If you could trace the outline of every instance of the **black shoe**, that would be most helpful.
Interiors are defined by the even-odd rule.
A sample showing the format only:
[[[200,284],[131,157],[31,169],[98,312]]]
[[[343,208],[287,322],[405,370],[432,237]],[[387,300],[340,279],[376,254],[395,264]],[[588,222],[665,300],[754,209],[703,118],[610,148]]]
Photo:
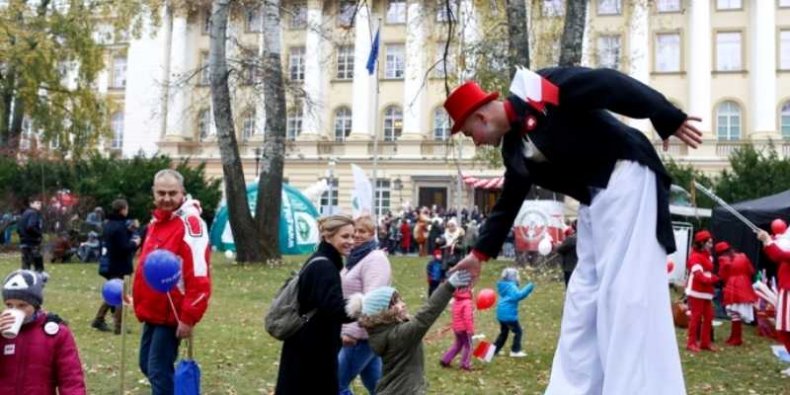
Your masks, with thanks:
[[[91,327],[98,330],[102,332],[108,332],[112,331],[105,321],[101,320],[94,320],[91,325]]]

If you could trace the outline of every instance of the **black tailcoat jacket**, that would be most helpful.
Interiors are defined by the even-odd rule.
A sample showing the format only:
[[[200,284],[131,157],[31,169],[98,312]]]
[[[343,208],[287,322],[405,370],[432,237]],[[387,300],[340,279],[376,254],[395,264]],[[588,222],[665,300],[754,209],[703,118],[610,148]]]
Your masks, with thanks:
[[[475,249],[492,258],[498,254],[528,192],[533,184],[573,197],[583,204],[589,205],[596,192],[606,188],[617,160],[631,160],[646,166],[656,174],[657,192],[657,212],[656,237],[668,254],[676,251],[669,209],[669,191],[671,180],[652,144],[644,134],[616,119],[611,112],[638,119],[649,118],[661,139],[666,139],[676,131],[688,117],[685,113],[673,105],[660,93],[635,79],[614,70],[576,67],[543,69],[537,72],[559,88],[559,106],[546,105],[545,112],[537,111],[514,94],[506,98],[512,105],[517,118],[502,141],[501,151],[506,169],[503,190],[480,233]],[[524,132],[544,157],[545,161],[527,160],[522,152]],[[528,133],[525,124],[530,117],[536,123]]]

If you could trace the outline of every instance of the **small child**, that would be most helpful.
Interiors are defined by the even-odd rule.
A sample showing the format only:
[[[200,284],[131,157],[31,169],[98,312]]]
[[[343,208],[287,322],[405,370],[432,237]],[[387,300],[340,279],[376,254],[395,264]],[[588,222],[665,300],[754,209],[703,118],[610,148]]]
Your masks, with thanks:
[[[522,329],[519,323],[518,316],[518,306],[519,302],[529,296],[535,287],[531,282],[519,290],[519,274],[517,269],[513,268],[507,268],[502,271],[501,279],[497,284],[497,289],[499,296],[497,307],[497,319],[500,324],[500,332],[495,342],[495,354],[496,356],[506,343],[509,331],[513,331],[514,335],[510,356],[513,357],[525,357],[526,353],[521,350]]]
[[[430,260],[426,267],[427,277],[429,287],[428,291],[429,298],[444,279],[445,275],[442,259],[442,255],[441,251],[437,249],[433,254],[433,259]]]
[[[21,327],[14,338],[0,337],[0,346],[4,351],[0,361],[0,394],[52,394],[71,395],[86,395],[86,389],[82,367],[74,338],[71,332],[57,315],[45,313],[41,308],[43,300],[43,289],[46,279],[45,275],[27,270],[17,270],[8,275],[3,283],[2,294],[6,309],[0,316],[0,332],[10,329],[16,320],[9,310],[23,311],[24,315]]]
[[[427,390],[424,374],[424,358],[422,339],[430,328],[446,307],[455,289],[470,285],[471,275],[465,271],[457,271],[444,283],[439,286],[424,306],[411,319],[406,312],[406,307],[398,292],[393,287],[381,287],[373,290],[366,295],[356,294],[349,298],[346,308],[348,315],[352,317],[359,317],[359,324],[368,331],[370,345],[376,353],[382,357],[383,364],[382,375],[376,387],[376,395],[425,394]]]
[[[452,361],[459,352],[462,352],[460,368],[467,371],[471,370],[471,354],[472,338],[474,334],[474,327],[472,293],[469,287],[455,289],[454,298],[454,302],[452,308],[452,328],[455,335],[455,342],[451,347],[444,355],[440,361],[441,367],[449,367]]]

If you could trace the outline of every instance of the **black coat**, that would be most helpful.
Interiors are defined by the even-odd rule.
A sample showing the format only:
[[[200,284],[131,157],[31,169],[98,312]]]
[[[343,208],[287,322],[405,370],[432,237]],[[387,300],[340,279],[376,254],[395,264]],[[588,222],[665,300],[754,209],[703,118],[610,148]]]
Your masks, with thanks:
[[[20,238],[20,243],[23,245],[28,245],[33,246],[40,245],[42,241],[43,225],[42,217],[39,211],[32,208],[28,208],[23,213],[18,223],[18,231]]]
[[[562,259],[562,268],[564,272],[572,272],[575,268],[578,261],[578,257],[576,248],[577,242],[577,235],[573,234],[565,239],[557,248],[557,253],[561,255]]]
[[[350,322],[345,312],[345,302],[343,298],[340,275],[343,264],[342,257],[336,249],[328,243],[322,242],[315,253],[306,262],[320,255],[330,260],[318,260],[306,267],[300,277],[298,299],[302,314],[317,307],[317,312],[307,324],[292,337],[284,341],[281,354],[277,385],[275,393],[281,395],[324,394],[337,395],[339,387],[338,378],[338,354],[342,346],[341,337],[341,327],[343,323]]]
[[[559,87],[559,106],[547,105],[545,114],[538,112],[514,95],[508,97],[518,118],[503,139],[501,151],[506,169],[503,191],[481,229],[475,249],[493,258],[497,255],[529,190],[533,184],[573,197],[583,204],[589,205],[596,191],[605,188],[618,160],[631,160],[646,166],[656,174],[657,192],[657,238],[668,254],[676,250],[668,204],[669,190],[671,180],[652,144],[643,133],[617,120],[609,111],[633,118],[649,118],[661,138],[665,139],[674,133],[687,118],[685,113],[674,106],[660,93],[634,79],[614,70],[570,67],[545,69],[537,72]],[[548,161],[540,162],[525,159],[522,152],[524,125],[530,115],[538,125],[527,135]]]
[[[137,244],[132,242],[132,237],[134,233],[128,229],[127,222],[127,218],[116,214],[110,214],[103,228],[102,239],[102,246],[105,250],[110,263],[107,278],[120,278],[127,275],[131,275],[133,271],[133,258],[137,249]]]

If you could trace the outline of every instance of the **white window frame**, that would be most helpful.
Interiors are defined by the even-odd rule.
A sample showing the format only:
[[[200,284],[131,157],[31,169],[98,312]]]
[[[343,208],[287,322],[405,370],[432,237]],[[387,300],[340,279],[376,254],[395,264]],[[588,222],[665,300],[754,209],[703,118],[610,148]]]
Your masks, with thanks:
[[[448,15],[445,0],[436,0],[436,22],[443,23],[449,22],[451,18],[454,22],[458,20],[458,5],[457,0],[450,0],[450,15]]]
[[[779,33],[779,53],[777,57],[779,62],[779,70],[790,70],[790,29],[782,29]]]
[[[338,4],[337,13],[337,25],[343,27],[349,27],[353,26],[355,16],[357,7],[357,2],[352,0],[341,0],[336,4]]]
[[[336,52],[337,62],[336,79],[341,80],[352,80],[354,75],[355,49],[353,45],[347,45],[343,46],[339,46]]]
[[[790,99],[784,103],[780,109],[780,132],[784,140],[790,140]]]
[[[560,17],[564,16],[565,12],[565,5],[563,0],[543,0],[541,3],[541,12],[544,17]]]
[[[658,13],[667,13],[680,12],[682,9],[681,0],[656,0],[656,9]]]
[[[598,35],[597,44],[597,48],[598,66],[619,70],[621,66],[620,60],[622,51],[622,39],[620,35],[614,34]],[[616,46],[612,46],[611,44],[616,44]],[[609,63],[611,61],[614,63]]]
[[[618,15],[622,15],[622,0],[598,0],[596,4],[597,14],[601,16]]]
[[[289,20],[289,28],[294,30],[305,29],[307,26],[307,12],[308,10],[306,1],[300,1],[293,3]]]
[[[320,207],[322,215],[330,215],[334,213],[338,212],[339,202],[339,181],[338,177],[333,175],[330,179],[327,180],[328,185],[332,185],[320,196]],[[330,202],[329,199],[330,191],[332,196],[331,202],[332,204],[330,208],[329,204]]]
[[[402,133],[403,123],[403,110],[399,107],[394,105],[388,107],[384,110],[383,125],[383,133],[384,141],[389,142],[393,142],[398,140]]]
[[[742,124],[743,120],[741,107],[736,102],[727,100],[719,104],[716,109],[716,136],[719,141],[736,141],[742,139]]]
[[[33,121],[29,117],[25,116],[22,121],[21,132],[19,138],[19,150],[27,150],[31,149],[32,142],[35,137]]]
[[[388,0],[387,7],[386,16],[385,20],[387,24],[405,24],[407,20],[407,0]]]
[[[334,140],[337,142],[343,142],[350,135],[352,127],[352,111],[348,106],[344,106],[339,108],[335,111],[334,134]]]
[[[305,47],[291,47],[289,50],[289,60],[288,64],[289,72],[289,77],[290,81],[297,82],[303,82],[305,77],[305,54],[306,52]]]
[[[715,61],[716,71],[741,71],[744,69],[743,64],[743,34],[739,31],[722,31],[716,33],[716,63]],[[733,39],[737,36],[737,42]],[[732,60],[727,56],[733,56]]]
[[[445,141],[450,138],[451,134],[452,123],[449,115],[444,108],[440,106],[435,109],[433,115],[433,139],[436,141]]]
[[[658,33],[655,35],[654,52],[654,71],[658,73],[672,73],[681,71],[682,40],[679,32],[668,32],[664,33]]]
[[[210,108],[203,108],[198,112],[197,123],[197,133],[199,141],[203,141],[209,137],[211,133],[211,112]]]
[[[296,110],[289,113],[286,118],[286,139],[289,141],[295,141],[297,137],[301,134],[303,125],[303,112],[301,108]]]
[[[123,112],[119,111],[112,115],[111,120],[111,127],[113,134],[113,136],[111,144],[111,148],[114,149],[119,150],[123,148],[124,128],[124,116]]]
[[[246,141],[256,134],[256,113],[254,108],[246,111],[244,116],[242,120],[242,140]]]
[[[117,89],[124,89],[126,85],[126,81],[127,61],[126,56],[118,55],[113,57],[113,61],[112,78],[111,82],[112,84],[110,88]]]
[[[433,76],[437,78],[443,78],[448,75],[452,75],[456,68],[455,55],[451,46],[448,50],[447,62],[445,63],[443,57],[446,43],[442,42],[437,42],[435,50],[435,66],[433,72]]]
[[[389,179],[376,179],[375,186],[375,200],[374,204],[377,217],[381,217],[384,212],[389,211],[391,207],[391,203],[392,193],[391,195],[392,184]]]
[[[742,0],[716,0],[716,10],[739,10],[743,8]]]
[[[385,47],[386,58],[385,65],[385,79],[403,79],[405,72],[405,48],[404,44],[387,44]]]

